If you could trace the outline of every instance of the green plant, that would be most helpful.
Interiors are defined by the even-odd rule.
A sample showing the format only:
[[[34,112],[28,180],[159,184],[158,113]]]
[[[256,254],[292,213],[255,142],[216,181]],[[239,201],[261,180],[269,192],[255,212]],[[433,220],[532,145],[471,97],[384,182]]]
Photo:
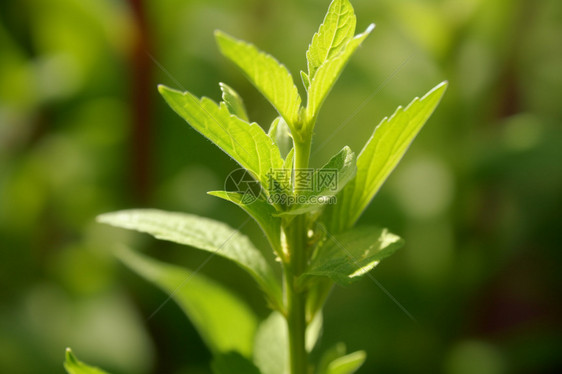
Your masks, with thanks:
[[[375,26],[371,24],[363,33],[355,35],[356,18],[349,0],[333,0],[319,30],[314,36],[307,52],[308,70],[300,74],[308,97],[304,107],[290,72],[275,59],[252,45],[217,31],[215,35],[220,51],[236,64],[279,113],[266,134],[257,123],[250,123],[241,98],[231,87],[221,83],[223,101],[219,105],[207,98],[199,99],[190,93],[159,86],[160,93],[176,113],[240,164],[259,184],[260,190],[214,191],[210,194],[237,204],[249,214],[263,230],[282,267],[282,283],[278,280],[270,264],[244,235],[222,223],[192,215],[154,210],[130,210],[100,215],[99,222],[147,233],[157,238],[195,247],[232,260],[255,279],[273,311],[267,319],[260,322],[246,304],[220,285],[197,273],[175,265],[162,263],[122,247],[116,254],[123,263],[170,294],[183,309],[197,329],[214,356],[213,368],[216,373],[306,374],[313,371],[318,374],[353,373],[366,359],[363,351],[347,354],[341,344],[324,353],[317,364],[310,363],[309,354],[315,344],[322,326],[322,307],[334,283],[347,285],[361,278],[402,245],[403,240],[386,229],[370,226],[354,227],[360,215],[400,160],[412,141],[438,104],[446,88],[446,81],[440,84],[420,99],[416,98],[405,108],[399,107],[391,117],[382,120],[358,156],[346,146],[321,168],[311,172],[309,165],[312,138],[318,113],[325,99],[350,57]],[[65,366],[69,373],[100,373],[79,362],[69,350]]]

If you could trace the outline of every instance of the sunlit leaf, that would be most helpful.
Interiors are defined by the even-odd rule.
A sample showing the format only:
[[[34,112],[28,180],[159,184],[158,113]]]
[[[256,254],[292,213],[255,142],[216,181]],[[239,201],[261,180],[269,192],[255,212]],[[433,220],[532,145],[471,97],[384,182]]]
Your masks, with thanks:
[[[301,100],[292,77],[287,68],[270,55],[259,50],[253,45],[236,39],[220,31],[216,31],[215,36],[221,52],[241,69],[252,83],[268,100],[285,120],[290,127],[294,129],[299,120],[299,111]]]
[[[249,123],[231,114],[228,109],[226,104],[222,103],[219,105],[207,98],[198,99],[188,92],[182,92],[159,85],[159,91],[173,110],[183,118],[195,129],[219,147],[253,175],[264,186],[265,190],[269,191],[269,172],[273,169],[282,168],[283,162],[279,150],[259,125],[255,123]]]
[[[327,13],[318,31],[313,37],[312,41],[306,54],[308,63],[308,77],[314,78],[316,71],[321,65],[341,52],[353,37],[355,31],[356,19],[353,8],[348,0],[334,0],[330,5]]]
[[[155,284],[178,303],[196,328],[203,340],[213,353],[217,354],[235,351],[247,357],[251,357],[253,346],[253,339],[257,325],[256,317],[246,304],[230,291],[213,281],[199,274],[178,266],[160,262],[122,247],[117,253],[118,258],[126,265],[144,278]]]
[[[277,117],[273,122],[268,132],[269,137],[273,140],[280,150],[281,156],[285,157],[292,148],[293,142],[290,132],[290,130],[288,126],[282,117]]]
[[[221,82],[219,83],[222,93],[222,97],[223,101],[226,105],[230,113],[242,119],[247,122],[250,122],[242,99],[236,91],[226,84]]]
[[[107,372],[95,367],[90,366],[78,360],[70,348],[67,348],[66,350],[64,366],[68,374],[108,374]]]
[[[353,53],[361,44],[374,28],[374,24],[371,24],[364,32],[356,36],[348,42],[342,50],[336,55],[322,64],[317,70],[313,78],[312,77],[308,89],[308,99],[305,111],[305,116],[304,123],[309,124],[313,124],[319,112],[321,106],[331,89],[339,77],[344,67]]]
[[[420,99],[416,98],[405,108],[399,107],[391,117],[383,119],[367,142],[357,159],[357,173],[355,177],[337,196],[337,204],[328,207],[324,213],[328,229],[332,232],[340,232],[353,226],[369,203],[401,159],[411,143],[428,119],[440,101],[447,87],[447,82],[443,82],[430,91]]]
[[[277,307],[282,305],[280,287],[274,273],[261,253],[254,246],[247,237],[223,223],[199,216],[182,213],[168,212],[152,209],[138,209],[109,213],[98,216],[98,221],[114,226],[138,231],[150,234],[156,238],[194,247],[234,261],[252,276],[269,297],[272,304]]]
[[[340,284],[347,285],[359,279],[371,270],[384,258],[390,255],[403,245],[403,240],[386,229],[370,226],[365,226],[352,229],[337,235],[326,232],[325,242],[318,249],[307,270],[305,275],[326,276]]]

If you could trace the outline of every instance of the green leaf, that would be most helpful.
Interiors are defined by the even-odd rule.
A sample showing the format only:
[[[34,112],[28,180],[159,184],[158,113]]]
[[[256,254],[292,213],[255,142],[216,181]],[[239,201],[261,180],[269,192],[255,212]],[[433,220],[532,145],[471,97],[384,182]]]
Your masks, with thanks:
[[[64,367],[68,374],[108,374],[107,372],[95,367],[88,366],[88,365],[78,360],[76,356],[75,356],[70,348],[67,347],[65,357],[66,359],[64,363]]]
[[[272,123],[268,132],[268,136],[273,140],[280,150],[281,156],[285,157],[292,148],[293,142],[289,128],[285,121],[282,117],[277,117]]]
[[[254,347],[254,361],[263,374],[285,374],[289,363],[287,324],[284,316],[277,312],[272,312],[259,326],[256,335]],[[323,318],[321,313],[318,313],[315,319],[307,326],[305,338],[307,351],[311,352],[321,335]]]
[[[253,339],[257,326],[256,317],[246,304],[231,292],[215,282],[199,274],[178,266],[160,262],[122,247],[116,254],[123,263],[140,275],[156,285],[173,298],[183,310],[196,328],[206,344],[214,354],[236,351],[247,357],[251,357],[253,346]]]
[[[212,369],[215,374],[262,374],[256,366],[251,361],[239,354],[235,352],[231,352],[224,354],[216,355],[211,365]]]
[[[322,355],[318,363],[315,373],[318,374],[325,374],[328,372],[328,368],[331,362],[339,358],[344,356],[346,352],[346,347],[345,343],[340,342],[326,350]]]
[[[370,226],[364,226],[352,229],[337,235],[326,232],[326,240],[317,250],[304,276],[325,276],[342,285],[348,285],[364,276],[377,265],[384,258],[389,256],[403,245],[403,240],[386,229]]]
[[[303,85],[305,88],[307,92],[310,85],[310,80],[308,76],[304,71],[300,71],[300,73]]]
[[[255,123],[250,124],[230,113],[226,105],[222,102],[220,106],[211,100],[205,97],[200,100],[188,92],[182,92],[159,85],[159,91],[174,111],[187,121],[192,127],[210,140],[247,170],[269,191],[269,184],[270,180],[268,175],[271,170],[281,168],[283,164],[283,160],[280,155],[279,150],[259,125]]]
[[[359,369],[366,359],[366,355],[365,351],[357,351],[338,358],[331,362],[328,367],[326,374],[351,374],[355,372]]]
[[[335,0],[331,3],[325,18],[318,31],[313,37],[312,41],[306,54],[308,63],[308,77],[314,77],[317,70],[321,65],[341,52],[353,37],[355,31],[356,19],[353,8],[348,0]]]
[[[283,255],[280,244],[281,242],[281,219],[275,216],[276,212],[275,208],[262,199],[253,199],[249,201],[244,201],[244,195],[236,192],[218,191],[211,191],[207,194],[232,202],[240,207],[248,213],[258,224],[265,234],[276,254],[281,257]]]
[[[149,209],[137,209],[104,214],[97,217],[98,222],[105,223],[114,226],[138,231],[150,234],[158,239],[170,241],[204,250],[231,260],[235,262],[252,276],[269,297],[273,307],[283,306],[280,287],[275,275],[264,257],[253,245],[247,237],[223,223],[194,215]]]
[[[399,107],[390,118],[384,118],[376,128],[373,134],[364,147],[357,159],[357,173],[355,177],[337,196],[337,204],[327,207],[324,213],[328,229],[336,233],[352,227],[404,155],[412,141],[419,132],[439,103],[447,87],[447,82],[443,82],[430,91],[420,99],[416,98],[405,108]]]
[[[260,324],[257,330],[254,347],[254,362],[260,369],[263,374],[285,374],[288,364],[289,355],[288,350],[287,323],[285,319],[279,312],[273,312]]]
[[[226,105],[230,113],[242,119],[247,122],[250,122],[242,99],[236,91],[226,84],[221,82],[219,83],[222,93],[222,97],[223,101]]]
[[[278,215],[297,215],[317,209],[325,205],[330,202],[330,198],[337,194],[355,175],[356,171],[356,161],[354,152],[346,145],[342,150],[335,155],[319,170],[313,171],[312,169],[300,170],[295,170],[294,180],[294,188],[300,199],[304,200],[304,202],[292,205],[288,210]]]
[[[308,91],[308,99],[305,111],[305,116],[304,123],[313,126],[321,106],[331,89],[339,77],[344,67],[353,53],[374,28],[374,24],[371,24],[364,33],[358,35],[351,39],[339,53],[330,59],[326,61],[319,67],[311,81]]]
[[[259,50],[253,45],[236,39],[220,31],[216,31],[215,36],[219,47],[223,55],[227,57],[241,69],[252,83],[267,99],[276,109],[285,120],[291,129],[294,129],[299,122],[299,111],[301,100],[292,77],[287,68],[270,55]]]

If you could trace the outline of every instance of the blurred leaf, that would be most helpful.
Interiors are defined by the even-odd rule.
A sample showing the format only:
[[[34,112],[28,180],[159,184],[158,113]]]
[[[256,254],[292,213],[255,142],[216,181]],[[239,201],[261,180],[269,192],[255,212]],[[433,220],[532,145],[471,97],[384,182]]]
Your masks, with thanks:
[[[159,91],[173,110],[183,118],[195,129],[210,140],[247,170],[269,191],[270,173],[272,169],[282,169],[283,162],[278,149],[273,142],[257,123],[249,123],[231,114],[224,102],[219,105],[205,97],[200,100],[188,92],[182,92],[159,85]]]
[[[189,271],[181,267],[157,261],[126,248],[122,248],[117,253],[117,257],[127,266],[146,279],[158,286],[178,303],[196,328],[206,344],[214,354],[236,351],[247,357],[251,357],[253,346],[253,339],[257,324],[256,317],[246,304],[230,291],[200,274]]]
[[[284,374],[288,366],[288,361],[289,357],[288,348],[287,325],[284,316],[277,312],[273,312],[260,324],[257,330],[254,348],[254,361],[263,374]]]
[[[152,209],[141,209],[115,212],[99,215],[97,221],[114,226],[144,232],[152,235],[158,239],[166,240],[204,250],[231,260],[239,265],[252,276],[269,297],[274,306],[282,305],[281,291],[276,276],[263,256],[253,245],[247,237],[223,223],[197,216],[182,213],[168,212]]]
[[[310,191],[299,191],[299,183],[299,179],[303,177],[298,173],[307,173],[313,169],[301,170],[295,170],[295,189],[298,195],[304,198],[305,202],[300,204],[295,204],[288,210],[278,215],[297,215],[317,209],[325,205],[329,202],[330,197],[335,195],[355,176],[356,170],[355,153],[346,145],[342,150],[335,155],[319,170],[315,170],[313,174],[304,174],[304,178],[311,178]]]
[[[207,194],[214,196],[230,201],[242,208],[245,211],[255,220],[266,235],[272,247],[277,254],[281,257],[282,251],[280,246],[281,240],[281,218],[275,216],[276,212],[275,208],[262,199],[256,199],[252,196],[252,200],[246,201],[244,199],[245,195],[236,192],[218,191],[211,191]]]
[[[229,353],[217,355],[214,359],[212,363],[212,369],[215,374],[262,374],[259,370],[251,361],[246,358],[235,352],[229,352]]]
[[[304,275],[327,276],[339,284],[347,285],[359,279],[371,270],[384,258],[389,256],[403,245],[403,240],[386,229],[370,226],[365,226],[352,229],[337,235],[327,234],[326,241],[318,249],[309,267]]]
[[[281,155],[284,159],[292,148],[293,143],[289,127],[288,126],[285,121],[282,117],[277,117],[272,123],[268,132],[268,134],[273,140],[280,150]]]
[[[291,75],[287,68],[270,55],[259,50],[253,45],[236,39],[220,31],[216,31],[215,36],[219,47],[223,55],[227,57],[241,69],[252,83],[268,100],[285,120],[291,129],[299,122],[299,112],[301,100]]]
[[[242,119],[247,122],[250,122],[242,99],[236,91],[226,84],[221,82],[219,83],[222,93],[222,97],[223,101],[226,105],[230,113]]]
[[[108,374],[108,373],[98,368],[89,366],[83,362],[79,361],[70,348],[67,348],[66,351],[64,366],[68,374]]]
[[[331,3],[325,18],[318,31],[313,37],[312,41],[306,54],[308,63],[308,76],[313,79],[318,68],[324,63],[329,60],[342,51],[353,37],[355,31],[356,19],[353,8],[348,0],[335,0]]]
[[[443,82],[430,91],[420,99],[416,98],[405,108],[399,107],[390,118],[384,118],[376,128],[373,134],[364,147],[357,159],[357,173],[355,177],[337,196],[337,203],[326,208],[324,214],[328,230],[337,233],[353,226],[369,203],[401,159],[416,136],[439,103],[447,87],[447,82]]]
[[[366,359],[366,355],[365,351],[357,351],[341,357],[337,358],[329,364],[326,374],[351,374],[355,372],[359,369]]]
[[[330,363],[339,358],[344,356],[346,352],[346,348],[345,344],[340,342],[326,350],[322,355],[318,363],[315,373],[318,374],[327,374]]]
[[[331,89],[339,77],[341,72],[351,56],[357,48],[370,33],[375,28],[373,23],[361,34],[359,34],[349,41],[343,49],[338,54],[322,64],[317,70],[315,75],[311,80],[308,90],[308,99],[305,114],[304,123],[313,124],[319,112],[321,106]]]

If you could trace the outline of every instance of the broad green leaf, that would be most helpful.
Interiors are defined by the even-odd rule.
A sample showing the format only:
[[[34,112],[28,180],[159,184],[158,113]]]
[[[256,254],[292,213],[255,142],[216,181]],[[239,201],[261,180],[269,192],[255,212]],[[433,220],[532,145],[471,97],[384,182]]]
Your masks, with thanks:
[[[285,120],[293,130],[299,122],[299,110],[301,103],[301,99],[292,77],[287,68],[270,55],[259,50],[253,45],[236,39],[220,31],[216,31],[215,36],[219,47],[223,55],[227,57],[241,69],[252,83],[267,99],[276,109]]]
[[[273,140],[280,150],[281,156],[285,158],[288,153],[292,148],[293,142],[289,128],[285,121],[282,117],[277,117],[272,123],[268,132],[268,136]]]
[[[95,367],[90,366],[78,360],[76,356],[75,356],[70,348],[67,347],[65,357],[66,359],[64,363],[64,367],[68,374],[108,374],[107,372]]]
[[[288,360],[289,358],[288,347],[287,326],[285,318],[278,312],[272,312],[259,326],[256,333],[254,348],[254,362],[260,369],[263,374],[285,374],[288,367]]]
[[[328,367],[326,374],[350,374],[354,373],[359,369],[366,359],[366,355],[365,351],[357,351],[338,358],[331,362]]]
[[[308,63],[308,76],[313,78],[317,70],[321,65],[341,52],[353,37],[355,31],[356,19],[353,8],[348,0],[335,0],[331,3],[325,18],[318,31],[313,37],[312,41],[306,54]]]
[[[274,273],[263,256],[253,245],[247,237],[223,223],[194,215],[182,213],[168,212],[152,209],[136,209],[98,215],[98,222],[104,223],[114,226],[138,231],[150,234],[156,238],[194,247],[234,261],[252,276],[269,297],[273,307],[283,306],[279,284]]]
[[[218,191],[211,191],[207,194],[214,196],[230,201],[239,206],[249,214],[258,224],[265,234],[275,252],[278,256],[282,256],[282,251],[280,246],[281,240],[281,218],[274,216],[277,213],[274,207],[263,200],[254,198],[248,201],[244,201],[244,195],[236,192]]]
[[[344,67],[353,53],[374,28],[374,24],[371,24],[364,32],[351,39],[339,53],[319,66],[315,74],[311,79],[310,85],[308,89],[308,99],[305,114],[304,124],[313,125],[323,102],[340,75]]]
[[[251,357],[253,349],[253,339],[257,326],[257,321],[254,314],[245,303],[224,287],[198,273],[190,271],[182,267],[160,262],[122,247],[116,254],[121,261],[134,271],[160,288],[176,301],[186,314],[200,334],[203,340],[213,353],[217,354],[235,351],[247,357]]]
[[[272,312],[259,326],[256,335],[254,350],[254,361],[263,374],[285,374],[289,363],[287,328],[287,324],[284,316],[277,312]],[[316,344],[321,334],[323,321],[322,314],[318,313],[315,319],[308,325],[305,336],[306,344],[306,348],[310,353]]]
[[[399,107],[390,118],[384,118],[376,128],[373,134],[364,147],[357,159],[357,173],[355,177],[337,196],[337,204],[328,207],[324,213],[326,218],[327,226],[329,230],[336,233],[352,227],[404,155],[412,141],[419,132],[439,103],[447,87],[447,82],[443,82],[430,91],[420,99],[416,98],[405,108]]]
[[[294,189],[298,199],[303,199],[297,203],[293,205],[286,211],[278,214],[281,215],[293,215],[300,214],[317,209],[331,202],[330,199],[335,195],[355,176],[356,170],[356,161],[354,152],[346,145],[342,150],[335,155],[319,170],[313,171],[313,169],[299,170],[294,170]]]
[[[259,125],[255,123],[249,123],[231,114],[228,109],[226,104],[222,103],[219,105],[207,98],[198,99],[188,92],[182,92],[159,85],[159,91],[173,110],[183,118],[195,129],[210,140],[252,174],[262,185],[265,189],[269,191],[269,170],[281,168],[283,164],[283,160],[280,155],[279,150]]]
[[[214,374],[262,374],[255,364],[248,359],[241,355],[235,352],[229,352],[224,354],[216,355],[211,365]]]
[[[342,285],[348,285],[364,276],[377,265],[384,258],[389,256],[403,245],[403,240],[386,229],[370,226],[364,226],[352,229],[337,235],[326,232],[325,242],[319,247],[304,276],[325,276]]]
[[[223,101],[226,105],[230,113],[242,119],[248,123],[249,121],[245,106],[242,99],[236,91],[226,84],[221,82],[219,83],[222,93],[222,97]]]

